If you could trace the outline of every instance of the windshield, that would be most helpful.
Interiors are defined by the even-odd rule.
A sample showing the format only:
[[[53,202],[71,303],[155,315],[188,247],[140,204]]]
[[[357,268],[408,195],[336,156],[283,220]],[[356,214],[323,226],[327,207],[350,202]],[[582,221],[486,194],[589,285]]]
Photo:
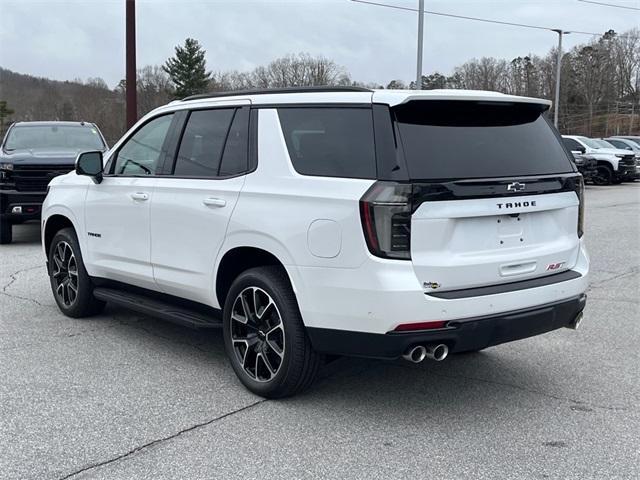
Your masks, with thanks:
[[[545,118],[540,105],[498,102],[438,101],[411,101],[394,108],[410,179],[461,179],[540,175],[573,172],[573,167],[560,141]]]
[[[632,141],[628,140],[626,141],[618,139],[610,139],[606,141],[610,143],[616,148],[635,151],[640,150],[640,145]]]
[[[607,141],[599,139],[596,139],[598,140],[594,140],[603,148],[616,148],[616,147]]]
[[[607,148],[613,148],[610,146],[606,147],[598,143],[595,139],[591,139],[586,137],[578,137],[578,139],[588,146],[588,147],[596,149]]]
[[[30,125],[20,125],[12,127],[5,143],[5,150],[34,149],[53,149],[76,150],[104,150],[105,146],[100,135],[95,127],[87,125]]]

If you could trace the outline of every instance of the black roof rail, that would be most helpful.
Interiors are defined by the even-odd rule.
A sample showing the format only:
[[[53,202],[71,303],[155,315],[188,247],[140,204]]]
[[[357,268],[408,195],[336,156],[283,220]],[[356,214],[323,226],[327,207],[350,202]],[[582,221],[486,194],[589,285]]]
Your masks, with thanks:
[[[292,87],[264,89],[244,90],[233,91],[213,92],[193,95],[183,98],[181,101],[222,97],[246,95],[278,94],[285,93],[299,93],[322,92],[372,92],[373,90],[364,87],[348,86],[305,86],[303,87]]]

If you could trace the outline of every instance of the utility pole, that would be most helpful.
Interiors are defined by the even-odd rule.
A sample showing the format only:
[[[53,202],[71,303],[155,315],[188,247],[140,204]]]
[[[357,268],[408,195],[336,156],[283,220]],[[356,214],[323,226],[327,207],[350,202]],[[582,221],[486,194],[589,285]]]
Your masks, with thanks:
[[[558,35],[557,63],[556,68],[556,86],[555,91],[554,114],[554,124],[557,129],[558,127],[558,118],[560,102],[560,80],[561,76],[562,56],[562,44],[563,34],[567,34],[571,32],[565,32],[560,29],[553,29]]]
[[[136,75],[136,46],[135,23],[135,0],[126,0],[126,95],[126,122],[127,128],[132,127],[137,120],[137,98]]]
[[[424,19],[424,0],[419,0],[418,17],[417,60],[417,65],[416,80],[415,89],[419,90],[422,89],[422,70],[423,48],[423,41]]]

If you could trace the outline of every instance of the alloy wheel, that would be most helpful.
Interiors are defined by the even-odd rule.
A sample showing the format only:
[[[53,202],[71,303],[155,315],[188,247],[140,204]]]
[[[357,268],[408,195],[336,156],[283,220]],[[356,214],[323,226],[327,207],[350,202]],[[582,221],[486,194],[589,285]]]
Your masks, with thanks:
[[[52,275],[55,287],[55,294],[65,307],[70,307],[76,302],[78,291],[78,269],[75,255],[70,245],[65,241],[60,241],[56,246],[53,253]]]
[[[235,298],[231,313],[231,326],[230,331],[233,348],[236,358],[247,375],[254,380],[260,382],[268,382],[276,375],[282,366],[285,350],[285,342],[284,327],[280,313],[272,297],[263,289],[256,287],[247,287]]]
[[[596,172],[593,176],[593,180],[594,184],[599,185],[609,185],[612,181],[612,176],[611,172],[608,168],[603,166],[598,166]]]

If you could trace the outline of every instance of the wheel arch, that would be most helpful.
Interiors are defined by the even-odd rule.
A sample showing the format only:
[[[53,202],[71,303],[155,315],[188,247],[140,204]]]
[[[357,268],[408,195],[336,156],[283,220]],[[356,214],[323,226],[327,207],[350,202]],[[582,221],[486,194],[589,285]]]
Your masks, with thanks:
[[[215,295],[220,308],[224,308],[226,296],[235,278],[243,272],[251,268],[263,266],[277,266],[285,273],[295,293],[296,291],[295,284],[292,278],[291,273],[282,260],[272,252],[258,246],[246,245],[239,245],[228,249],[220,258],[215,275]]]
[[[596,156],[594,157],[597,161],[597,165],[602,165],[610,167],[615,173],[616,170],[617,172],[619,159],[615,157],[612,158],[608,156]]]
[[[599,159],[596,164],[610,167],[613,170],[615,166],[613,161],[606,159]]]
[[[78,231],[72,220],[64,214],[56,213],[47,218],[43,227],[42,239],[45,256],[48,256],[48,254],[53,238],[57,232],[64,228],[73,228],[78,237]]]

